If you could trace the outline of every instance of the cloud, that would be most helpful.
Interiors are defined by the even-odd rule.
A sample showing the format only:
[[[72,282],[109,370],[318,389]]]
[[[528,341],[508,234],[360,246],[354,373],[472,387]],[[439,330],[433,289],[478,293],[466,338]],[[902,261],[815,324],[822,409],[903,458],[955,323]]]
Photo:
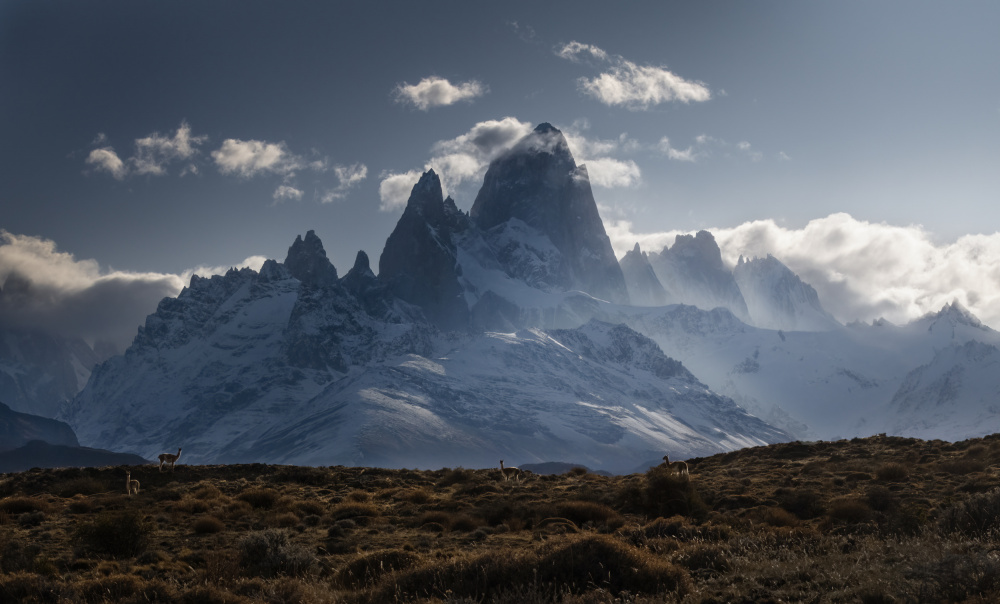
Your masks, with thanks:
[[[469,131],[454,138],[436,142],[431,147],[432,157],[424,163],[424,170],[434,169],[441,180],[445,194],[466,182],[480,182],[492,160],[515,145],[520,140],[534,130],[534,125],[509,116],[501,119],[478,122]],[[586,164],[591,185],[605,187],[632,187],[641,182],[641,170],[634,161],[612,158],[610,154],[638,149],[639,145],[625,134],[610,140],[590,138],[583,133],[590,125],[584,120],[580,120],[562,130],[577,164]],[[418,180],[423,170],[411,170],[403,173],[387,171],[380,174],[380,210],[392,211],[405,207],[411,188]]]
[[[384,172],[380,176],[381,181],[379,186],[380,206],[380,211],[393,211],[404,208],[408,200],[412,188],[418,181],[422,173],[418,170],[413,170],[403,173]]]
[[[276,204],[289,200],[300,200],[303,195],[303,191],[288,185],[279,185],[272,196]]]
[[[183,121],[174,136],[170,138],[155,133],[143,138],[135,139],[136,153],[130,160],[135,173],[142,174],[162,175],[166,173],[166,166],[173,161],[189,159],[198,152],[196,147],[207,140],[207,136],[191,136],[191,127]]]
[[[586,166],[590,182],[593,186],[608,188],[629,187],[638,185],[641,181],[641,170],[633,160],[623,160],[610,156],[620,152],[631,152],[640,149],[639,143],[628,137],[627,133],[623,133],[616,139],[589,138],[584,133],[590,126],[586,120],[578,120],[562,130],[576,162]]]
[[[278,174],[287,175],[302,167],[302,160],[289,152],[284,142],[271,143],[255,140],[243,140],[230,138],[224,141],[221,147],[211,153],[213,159],[220,172],[224,174],[233,174],[247,178],[262,174]]]
[[[107,171],[119,181],[131,174],[162,176],[167,173],[167,168],[172,162],[189,160],[199,153],[197,147],[207,141],[207,136],[192,136],[190,126],[183,120],[174,135],[170,137],[155,132],[143,138],[135,139],[135,153],[125,161],[120,158],[111,146],[105,145],[109,138],[103,133],[99,133],[92,144],[105,146],[92,150],[85,161],[89,165],[93,165],[99,170]],[[190,164],[181,171],[182,176],[188,173],[197,173],[197,166]]]
[[[0,328],[37,329],[54,335],[109,341],[124,349],[136,333],[136,329],[164,296],[176,296],[184,285],[179,276],[167,274],[102,271],[95,260],[76,260],[72,254],[58,251],[54,242],[36,237],[16,235],[0,230],[0,281],[3,285],[3,294],[0,298]]]
[[[415,85],[404,83],[397,86],[394,91],[397,102],[410,103],[422,111],[426,111],[432,107],[447,106],[457,102],[470,100],[483,95],[488,91],[487,87],[479,82],[474,80],[454,85],[444,78],[433,76],[423,79]]]
[[[731,143],[726,140],[704,134],[696,136],[693,144],[682,150],[674,147],[668,137],[662,137],[655,148],[670,159],[678,161],[696,162],[717,154],[728,157],[741,156],[748,158],[752,161],[757,162],[763,160],[763,153],[753,149],[751,144],[745,140],[737,143]],[[785,155],[780,153],[779,158],[788,159]]]
[[[37,237],[13,234],[0,229],[0,328],[33,329],[64,337],[81,337],[91,342],[103,341],[113,343],[122,351],[130,344],[147,315],[155,311],[161,299],[178,295],[193,274],[205,276],[224,273],[229,267],[199,267],[180,274],[146,273],[105,270],[93,259],[78,260],[72,254],[59,251],[54,241]],[[258,269],[265,259],[254,255],[238,265]]]
[[[609,59],[608,54],[603,50],[595,46],[574,41],[572,41],[556,51],[557,56],[568,60],[579,61],[581,54],[587,54],[598,60],[605,61]]]
[[[111,147],[103,147],[91,151],[85,161],[86,164],[94,166],[98,170],[108,171],[116,180],[123,180],[128,172],[128,170],[125,164]]]
[[[631,160],[621,160],[610,158],[599,158],[580,163],[585,165],[592,185],[607,188],[630,187],[641,183],[641,171],[635,162]]]
[[[489,120],[477,123],[467,132],[451,139],[438,141],[431,146],[432,157],[425,163],[424,170],[433,168],[438,175],[446,192],[470,180],[481,180],[490,162],[501,153],[512,147],[515,143],[533,130],[533,125],[509,116],[498,120]],[[383,172],[380,176],[380,210],[391,211],[404,207],[412,187],[418,180],[423,170],[411,170],[403,173]]]
[[[689,145],[687,149],[681,150],[672,147],[668,137],[662,137],[657,146],[660,152],[666,155],[670,159],[678,161],[695,162],[701,154]]]
[[[632,109],[646,109],[654,105],[672,101],[687,103],[709,101],[712,94],[704,83],[685,79],[663,67],[639,65],[620,56],[610,55],[598,47],[573,41],[556,51],[557,56],[575,61],[584,53],[595,59],[609,64],[604,72],[592,78],[583,77],[578,80],[579,89],[586,94],[609,106],[622,106]]]
[[[358,163],[350,165],[337,165],[332,168],[339,182],[336,188],[326,190],[319,199],[323,203],[330,203],[334,201],[345,197],[349,189],[353,188],[366,179],[368,170],[366,165]]]
[[[881,317],[896,323],[905,323],[957,300],[986,323],[996,327],[1000,326],[1000,232],[989,235],[967,235],[949,243],[937,242],[932,234],[919,225],[897,226],[858,220],[845,213],[837,213],[810,222],[798,229],[782,227],[772,220],[760,220],[725,229],[710,229],[720,246],[725,262],[733,265],[741,254],[747,257],[773,255],[816,289],[825,308],[843,322],[858,320],[869,321]],[[635,235],[628,221],[614,221],[607,226],[615,250],[621,256],[638,241],[645,250],[658,251],[665,245],[671,245],[678,231]]]

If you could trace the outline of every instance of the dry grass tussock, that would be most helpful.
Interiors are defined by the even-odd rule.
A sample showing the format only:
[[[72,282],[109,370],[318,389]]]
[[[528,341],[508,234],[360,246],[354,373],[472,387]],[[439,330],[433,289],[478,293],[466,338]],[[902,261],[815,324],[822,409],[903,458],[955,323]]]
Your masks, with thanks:
[[[548,476],[532,475],[520,483],[503,482],[498,471],[458,468],[433,471],[267,466],[178,466],[174,473],[158,473],[156,467],[43,470],[0,476],[0,602],[298,602],[303,604],[373,602],[526,603],[559,601],[570,604],[760,602],[988,602],[1000,599],[1000,436],[955,443],[876,437],[849,441],[783,444],[690,460],[690,480],[658,468],[630,476],[604,477],[580,471]],[[138,495],[126,496],[123,486],[126,468],[144,487]]]

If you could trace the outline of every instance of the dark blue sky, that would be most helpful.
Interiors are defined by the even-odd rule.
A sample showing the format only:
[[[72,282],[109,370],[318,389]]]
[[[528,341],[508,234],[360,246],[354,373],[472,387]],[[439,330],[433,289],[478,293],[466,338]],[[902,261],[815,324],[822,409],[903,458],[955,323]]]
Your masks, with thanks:
[[[784,240],[732,238],[725,257],[740,253],[813,254],[794,243],[810,222],[846,212],[854,224],[918,229],[929,248],[942,255],[965,234],[994,235],[1000,224],[1000,41],[1000,6],[992,2],[697,2],[129,2],[6,1],[0,12],[0,230],[47,242],[78,260],[95,259],[101,270],[180,275],[199,266],[226,267],[252,256],[282,257],[296,235],[315,228],[342,275],[362,248],[376,262],[415,174],[431,165],[441,172],[460,208],[470,208],[487,161],[526,128],[547,120],[568,134],[577,160],[588,164],[603,218],[620,253],[640,240],[647,249],[670,241],[672,232],[707,228],[738,231],[752,221],[771,221]],[[0,282],[9,272],[0,253]],[[437,78],[437,96],[425,94]]]

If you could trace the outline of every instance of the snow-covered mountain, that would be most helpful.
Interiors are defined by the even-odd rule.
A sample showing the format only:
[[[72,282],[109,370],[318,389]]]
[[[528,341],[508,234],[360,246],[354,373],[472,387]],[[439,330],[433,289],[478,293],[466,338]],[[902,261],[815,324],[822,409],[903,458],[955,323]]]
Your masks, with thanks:
[[[952,304],[901,327],[882,321],[817,332],[769,330],[745,325],[725,309],[704,310],[685,305],[643,309],[606,305],[597,315],[604,320],[624,323],[655,340],[668,356],[679,359],[714,391],[730,396],[748,411],[802,439],[829,439],[885,433],[959,439],[1000,431],[1000,414],[982,393],[1000,390],[1000,372],[989,373],[984,360],[947,352],[962,349],[969,342],[992,347],[1000,346],[1000,333],[985,326],[958,304]],[[931,414],[929,405],[906,405],[903,401],[935,399],[931,376],[964,366],[969,377],[953,403],[976,414],[979,425],[963,420],[946,421],[943,413]]]
[[[571,460],[606,469],[624,471],[663,452],[686,456],[787,439],[787,435],[751,416],[728,399],[711,392],[678,362],[666,357],[653,342],[624,326],[592,322],[571,331],[529,329],[508,333],[444,333],[423,321],[418,310],[404,302],[386,303],[381,317],[370,314],[346,286],[347,278],[331,282],[332,269],[314,233],[295,241],[284,264],[268,260],[259,273],[246,269],[207,279],[197,278],[176,298],[163,300],[126,353],[101,365],[65,415],[85,444],[116,450],[134,450],[147,457],[180,445],[191,462],[263,461],[281,463],[440,467],[444,465],[490,466],[499,458],[530,461]]]
[[[89,378],[92,368],[111,354],[102,349],[95,350],[82,339],[64,337],[36,330],[0,329],[0,399],[16,411],[52,417],[83,388]]]
[[[731,271],[724,266],[721,255],[721,251],[712,234],[707,231],[700,231],[694,235],[678,235],[673,246],[664,248],[660,253],[649,253],[648,259],[655,273],[666,292],[667,304],[686,304],[705,309],[720,307],[728,309],[740,319],[749,322],[749,316],[746,303]]]
[[[285,463],[439,467],[492,465],[501,457],[513,463],[569,461],[601,469],[630,470],[665,453],[678,458],[793,438],[837,438],[886,432],[957,438],[1000,429],[1000,416],[988,400],[1000,379],[992,369],[1000,336],[955,304],[901,327],[882,321],[842,326],[823,310],[815,291],[773,257],[743,261],[729,271],[710,232],[678,237],[672,247],[646,255],[637,248],[617,263],[582,166],[576,166],[561,132],[545,123],[492,163],[469,214],[443,195],[440,179],[432,170],[422,175],[381,254],[376,276],[364,251],[341,278],[312,230],[294,241],[284,262],[266,261],[259,273],[245,268],[207,279],[194,277],[178,297],[165,299],[146,321],[127,352],[96,367],[86,386],[62,414],[85,445],[152,456],[181,445],[190,462],[264,461]]]
[[[657,276],[650,262],[647,254],[641,250],[637,242],[634,249],[625,254],[620,263],[632,304],[638,306],[662,306],[667,304],[667,293]]]
[[[839,322],[823,309],[815,289],[805,283],[782,263],[771,255],[765,257],[746,260],[741,256],[732,273],[746,303],[751,323],[756,326],[768,329],[802,331],[824,331],[842,327]]]

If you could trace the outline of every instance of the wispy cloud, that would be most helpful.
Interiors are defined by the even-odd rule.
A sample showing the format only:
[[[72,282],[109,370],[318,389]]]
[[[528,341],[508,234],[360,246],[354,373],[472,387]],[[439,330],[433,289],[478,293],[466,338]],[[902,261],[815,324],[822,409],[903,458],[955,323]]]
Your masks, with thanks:
[[[303,191],[295,188],[295,187],[287,185],[278,186],[273,195],[274,203],[279,203],[290,200],[295,201],[300,200],[303,195]]]
[[[198,146],[207,141],[207,136],[193,136],[189,125],[183,120],[173,136],[166,136],[155,132],[145,137],[135,139],[135,153],[124,161],[111,146],[106,144],[108,140],[104,133],[99,133],[95,139],[94,145],[103,145],[90,151],[84,162],[99,171],[106,171],[116,179],[121,180],[132,174],[161,176],[166,174],[171,163],[191,160],[199,153]],[[182,169],[181,174],[197,173],[197,167],[191,164]]]
[[[223,273],[230,267],[199,267],[179,274],[105,270],[94,259],[76,259],[73,254],[59,251],[54,241],[37,237],[13,234],[0,229],[0,283],[2,287],[0,298],[0,328],[35,329],[60,336],[81,337],[91,341],[113,342],[120,349],[124,349],[136,335],[137,329],[163,298],[177,295],[194,274],[205,276]],[[263,257],[254,256],[237,265],[258,269],[263,262]]]
[[[366,165],[359,163],[349,165],[337,165],[333,166],[333,171],[338,180],[338,185],[334,188],[328,189],[321,195],[320,199],[322,203],[329,203],[345,197],[348,191],[358,185],[367,178],[368,169]]]
[[[183,121],[173,137],[164,136],[157,133],[135,140],[136,152],[131,159],[132,168],[135,173],[142,174],[162,175],[166,173],[166,168],[171,162],[188,160],[198,153],[197,147],[207,141],[207,136],[192,136],[190,126]]]
[[[568,60],[579,61],[582,56],[587,56],[607,65],[605,70],[593,78],[583,77],[578,80],[580,90],[602,103],[611,106],[623,106],[633,110],[644,109],[663,103],[674,101],[685,103],[708,101],[711,97],[711,92],[703,82],[684,79],[662,66],[640,65],[617,55],[612,55],[593,45],[573,41],[555,50],[556,55]]]
[[[123,180],[128,173],[128,169],[125,163],[117,154],[111,146],[91,150],[85,161],[86,164],[92,166],[99,171],[105,171],[112,175],[116,180]]]
[[[210,153],[220,173],[248,178],[261,174],[277,174],[286,175],[292,173],[301,168],[304,164],[301,158],[290,153],[284,142],[272,143],[255,140],[226,139],[220,148]]]
[[[431,148],[432,157],[425,163],[424,170],[432,168],[437,172],[446,191],[453,189],[466,181],[481,179],[490,161],[533,130],[532,124],[511,117],[506,117],[499,120],[489,120],[477,123],[469,131],[454,138],[435,142]],[[380,177],[380,210],[391,211],[404,207],[412,187],[419,179],[422,170],[411,170],[404,172],[384,172]]]
[[[844,212],[811,221],[801,228],[786,228],[771,220],[752,221],[732,228],[710,229],[720,246],[725,261],[733,265],[741,254],[748,257],[772,254],[816,289],[824,306],[841,321],[870,320],[881,317],[897,323],[904,323],[957,300],[988,324],[1000,328],[1000,232],[989,235],[967,235],[949,243],[936,242],[934,235],[919,225],[897,226],[858,220]],[[665,245],[671,245],[678,232],[635,233],[631,222],[619,220],[606,224],[615,251],[621,256],[637,242],[646,250],[659,251]]]
[[[398,85],[394,90],[394,95],[398,102],[411,104],[420,110],[426,111],[433,107],[446,106],[462,101],[468,101],[483,95],[488,91],[487,87],[478,81],[474,80],[457,84],[453,84],[444,78],[432,76],[422,79],[419,83],[413,85],[405,83]]]

